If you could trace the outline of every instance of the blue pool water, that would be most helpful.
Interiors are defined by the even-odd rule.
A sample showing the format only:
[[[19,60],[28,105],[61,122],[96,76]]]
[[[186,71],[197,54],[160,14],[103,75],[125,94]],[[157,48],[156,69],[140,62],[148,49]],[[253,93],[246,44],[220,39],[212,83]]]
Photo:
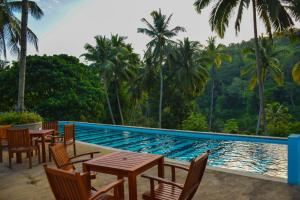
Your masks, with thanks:
[[[287,178],[287,145],[282,142],[271,143],[269,140],[268,143],[244,141],[222,140],[216,139],[212,136],[215,139],[189,137],[189,133],[184,134],[185,136],[172,135],[168,134],[147,133],[141,130],[136,130],[130,131],[126,130],[115,130],[108,127],[110,126],[93,125],[82,123],[76,123],[76,139],[83,142],[104,146],[131,151],[165,155],[165,157],[182,161],[190,161],[202,153],[210,149],[211,153],[209,160],[209,166],[252,172],[259,174]],[[61,129],[63,124],[61,122]]]

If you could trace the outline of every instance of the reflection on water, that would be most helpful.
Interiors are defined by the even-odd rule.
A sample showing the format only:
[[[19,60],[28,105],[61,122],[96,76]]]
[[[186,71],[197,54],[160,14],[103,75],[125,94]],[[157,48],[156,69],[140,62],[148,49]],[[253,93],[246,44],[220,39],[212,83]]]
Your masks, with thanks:
[[[149,134],[133,132],[127,132],[107,130],[96,127],[89,127],[82,125],[78,125],[76,128],[76,138],[81,141],[130,151],[151,153],[164,155],[168,158],[186,161],[190,161],[207,150],[211,150],[211,154],[209,158],[209,165],[212,166],[251,172],[260,174],[286,178],[287,176],[287,145],[233,141],[216,140],[208,139],[199,139],[188,137],[184,137],[156,134]]]

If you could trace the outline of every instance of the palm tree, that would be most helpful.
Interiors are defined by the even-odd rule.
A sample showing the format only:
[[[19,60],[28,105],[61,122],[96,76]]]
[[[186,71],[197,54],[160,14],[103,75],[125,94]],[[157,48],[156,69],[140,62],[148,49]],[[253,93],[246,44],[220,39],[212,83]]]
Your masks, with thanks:
[[[20,48],[21,48],[20,52],[19,71],[19,79],[18,98],[17,111],[22,112],[23,112],[25,108],[24,103],[25,83],[26,65],[27,43],[28,38],[30,38],[30,35],[28,35],[28,13],[29,11],[32,16],[32,17],[36,19],[40,19],[43,15],[42,11],[35,2],[30,1],[30,5],[28,0],[22,0],[22,2],[15,2],[14,6],[15,10],[20,10],[20,5],[21,7],[22,13],[21,20],[20,41]],[[37,44],[35,44],[35,45],[37,49]]]
[[[146,54],[153,54],[154,58],[158,60],[158,68],[160,79],[160,89],[159,110],[159,114],[158,127],[161,128],[162,112],[163,89],[163,63],[165,59],[165,55],[167,54],[168,48],[166,48],[169,43],[175,43],[170,39],[176,36],[180,32],[184,32],[185,30],[183,27],[177,26],[175,28],[169,29],[169,25],[172,17],[172,15],[168,16],[162,14],[160,8],[159,11],[151,11],[151,15],[153,19],[153,24],[149,23],[144,17],[141,21],[146,24],[147,28],[138,28],[138,33],[142,33],[147,35],[153,39],[147,44],[147,50]]]
[[[112,123],[116,124],[114,116],[112,110],[112,108],[108,93],[108,87],[110,83],[110,78],[112,74],[112,66],[113,64],[110,59],[111,57],[111,46],[110,41],[106,38],[102,36],[97,36],[95,37],[96,43],[95,47],[90,44],[86,44],[84,47],[87,52],[87,53],[81,55],[84,56],[87,61],[91,62],[91,67],[98,68],[100,72],[101,83],[102,82],[103,83],[105,92],[104,91]]]
[[[114,52],[114,56],[112,59],[113,64],[114,62],[113,69],[113,77],[112,77],[115,90],[116,97],[122,125],[124,125],[124,120],[119,93],[120,88],[123,81],[128,81],[133,79],[135,75],[135,68],[139,61],[138,55],[134,53],[133,54],[133,49],[131,45],[127,45],[125,42],[126,37],[124,37],[117,35],[112,35],[111,38],[111,42],[112,48]]]
[[[287,50],[283,49],[279,49],[275,48],[275,47],[269,39],[260,36],[259,41],[260,49],[260,53],[262,60],[262,76],[263,84],[262,86],[264,90],[264,84],[267,78],[270,77],[277,85],[281,86],[283,85],[284,77],[283,70],[282,72],[280,61],[276,58],[280,55],[288,53]],[[253,48],[247,48],[243,50],[243,55],[244,53],[246,63],[248,63],[245,68],[241,71],[242,76],[246,75],[251,77],[250,83],[249,85],[250,89],[254,89],[257,85],[257,78],[256,67],[257,63],[255,61],[255,49]]]
[[[210,131],[212,130],[213,116],[214,102],[215,94],[214,96],[216,77],[216,72],[218,68],[219,70],[221,66],[223,61],[231,62],[232,61],[232,57],[224,52],[225,48],[225,46],[221,44],[217,45],[216,44],[216,38],[214,37],[210,37],[207,41],[207,47],[205,48],[204,55],[210,64],[210,74],[212,86],[211,87],[211,99],[210,106],[209,125],[209,129]]]
[[[194,41],[190,41],[187,37],[183,41],[179,41],[176,49],[175,56],[175,60],[170,64],[176,66],[176,72],[178,80],[179,86],[186,95],[194,96],[197,95],[203,91],[206,85],[209,76],[208,72],[206,68],[207,68],[208,63],[206,59],[201,57],[200,52],[200,47],[201,47],[199,43]]]
[[[22,1],[14,1],[0,0],[0,50],[3,55],[5,61],[7,57],[7,53],[8,49],[13,55],[19,56],[20,51],[19,46],[20,37],[21,33],[21,21],[14,14],[22,11]],[[43,14],[42,10],[38,7],[36,3],[32,1],[28,1],[29,9],[32,16],[36,19],[40,19]],[[28,27],[27,29],[28,42],[33,43],[37,51],[39,46],[37,45],[38,41],[37,37]]]
[[[104,85],[106,98],[112,122],[115,124],[115,119],[113,113],[108,91],[110,86],[113,86],[118,106],[119,113],[120,115],[121,123],[124,124],[124,120],[121,103],[119,95],[120,88],[125,80],[131,80],[134,76],[134,67],[138,64],[139,60],[138,55],[133,52],[133,48],[129,45],[124,42],[126,38],[118,35],[112,35],[110,39],[100,36],[95,36],[96,42],[96,47],[86,43],[85,48],[87,53],[83,54],[86,60],[92,62],[91,66],[96,67],[100,69],[101,79]]]
[[[266,125],[265,117],[264,100],[264,95],[262,73],[262,62],[259,47],[257,24],[257,13],[260,19],[262,20],[269,35],[272,36],[272,28],[276,31],[282,31],[290,28],[294,25],[291,14],[288,13],[291,11],[293,16],[297,19],[298,7],[294,7],[297,3],[298,0],[292,0],[288,1],[284,0],[236,0],[232,1],[228,0],[196,0],[194,4],[198,13],[201,13],[203,9],[209,5],[210,3],[215,2],[212,9],[211,15],[209,20],[212,30],[216,32],[219,36],[223,38],[226,30],[229,24],[229,20],[231,16],[237,8],[237,16],[235,22],[235,29],[237,34],[240,30],[240,26],[244,10],[249,8],[251,2],[252,3],[254,39],[257,67],[256,71],[258,79],[257,80],[259,88],[260,105],[259,112],[258,121],[256,131],[257,135],[262,127],[264,132]],[[299,14],[298,17],[299,20]]]

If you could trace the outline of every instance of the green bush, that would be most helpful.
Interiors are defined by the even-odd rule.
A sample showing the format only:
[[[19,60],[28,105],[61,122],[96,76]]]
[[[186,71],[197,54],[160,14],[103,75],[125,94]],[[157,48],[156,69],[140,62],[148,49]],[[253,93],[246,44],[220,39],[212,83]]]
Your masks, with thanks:
[[[23,124],[40,122],[44,119],[39,115],[39,114],[31,112],[24,112],[20,113],[16,112],[7,112],[0,114],[0,125],[8,124],[12,125]]]
[[[292,123],[290,123],[290,131],[291,133],[300,134],[300,121]]]
[[[205,116],[199,113],[191,113],[188,117],[187,119],[182,122],[182,128],[183,130],[200,131],[207,131],[208,129],[207,121]]]
[[[224,128],[223,132],[228,133],[239,133],[239,122],[235,119],[230,119],[228,120],[227,120],[224,126]]]
[[[272,102],[274,103],[268,104],[266,106],[266,112],[267,128],[267,132],[272,136],[286,137],[290,134],[292,130],[291,129],[292,123],[290,123],[291,118],[292,120],[292,116],[289,112],[288,107],[285,106],[277,102]]]

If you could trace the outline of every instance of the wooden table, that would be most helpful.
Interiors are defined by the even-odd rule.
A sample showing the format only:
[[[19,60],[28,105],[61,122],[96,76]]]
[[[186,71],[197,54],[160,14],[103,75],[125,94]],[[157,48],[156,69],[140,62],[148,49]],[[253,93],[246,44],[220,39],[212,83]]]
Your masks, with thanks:
[[[158,176],[164,178],[164,172],[162,165],[164,161],[164,157],[160,155],[147,154],[143,153],[127,152],[121,151],[123,152],[116,152],[105,155],[88,161],[83,163],[83,171],[93,171],[115,175],[119,178],[128,177],[129,195],[130,200],[137,200],[137,186],[136,177],[140,174],[153,167],[154,166],[158,165]],[[121,199],[124,199],[124,189],[123,187],[119,189],[121,194]]]
[[[42,149],[42,162],[46,162],[46,152],[45,141],[45,137],[48,135],[54,134],[55,129],[47,129],[43,130],[29,130],[29,135],[30,133],[31,138],[36,137],[40,137],[42,142],[41,141]]]

